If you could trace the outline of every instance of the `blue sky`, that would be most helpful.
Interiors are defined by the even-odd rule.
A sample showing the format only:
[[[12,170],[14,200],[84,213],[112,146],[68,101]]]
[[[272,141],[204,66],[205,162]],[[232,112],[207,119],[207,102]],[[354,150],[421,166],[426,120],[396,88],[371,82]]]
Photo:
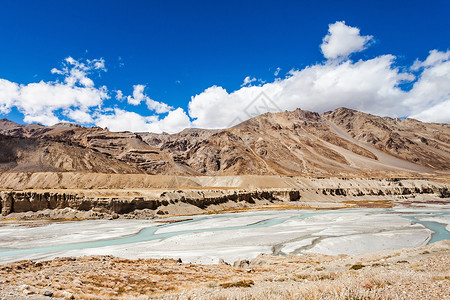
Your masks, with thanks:
[[[245,120],[240,103],[249,103],[263,91],[281,109],[303,108],[320,111],[346,106],[377,114],[398,117],[414,117],[427,121],[450,122],[449,92],[445,83],[450,86],[448,64],[450,33],[450,1],[245,1],[157,1],[3,1],[0,13],[0,32],[2,39],[0,50],[0,78],[7,82],[0,86],[0,117],[6,117],[20,123],[38,122],[49,125],[57,121],[74,121],[88,126],[99,125],[113,130],[154,131],[177,131],[184,127],[220,128],[228,126],[232,119]],[[332,24],[344,24],[341,29],[347,32],[339,35],[333,47],[340,43],[351,50],[328,58],[320,47]],[[73,67],[93,81],[93,86],[85,86],[80,80],[70,86],[54,88],[70,76]],[[379,81],[385,85],[352,90],[349,86],[362,84],[353,80],[364,74],[365,81]],[[58,93],[82,92],[83,88],[91,89],[86,94],[60,95],[71,98],[61,105],[45,102],[58,101]],[[335,85],[323,81],[334,74],[344,88],[336,90]],[[21,89],[30,83],[46,83],[45,87]],[[123,99],[116,100],[117,90],[122,91]],[[387,109],[382,108],[393,101],[397,104]],[[96,61],[105,65],[100,68],[93,67]],[[15,84],[19,91],[12,92],[11,84]],[[249,85],[241,86],[248,75]],[[435,85],[431,94],[426,89],[431,85]],[[360,30],[355,37],[352,27]],[[308,96],[301,93],[309,88]],[[76,97],[94,97],[81,100]],[[356,39],[367,36],[365,41]],[[67,57],[75,59],[68,63]],[[352,48],[353,41],[359,44]],[[59,72],[50,72],[55,67]],[[68,71],[63,72],[65,63]]]

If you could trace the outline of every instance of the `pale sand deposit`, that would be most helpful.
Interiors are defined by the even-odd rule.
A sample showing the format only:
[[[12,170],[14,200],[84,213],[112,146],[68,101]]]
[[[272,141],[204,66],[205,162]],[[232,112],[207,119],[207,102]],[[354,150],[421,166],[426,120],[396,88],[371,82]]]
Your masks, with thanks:
[[[192,220],[155,226],[154,221],[130,220],[64,222],[30,228],[7,225],[0,228],[0,262],[5,263],[25,259],[48,259],[59,256],[108,255],[132,259],[141,258],[180,258],[186,262],[211,264],[223,259],[230,264],[239,259],[252,259],[260,253],[272,254],[313,252],[327,254],[346,254],[351,255],[383,250],[422,246],[427,244],[431,237],[432,231],[420,224],[414,224],[400,212],[385,211],[378,209],[368,209],[364,211],[358,210],[322,211],[301,210],[254,212],[204,216],[194,216]],[[405,216],[410,216],[412,212],[419,215],[425,214],[422,210],[410,208]],[[7,248],[29,248],[31,249],[5,250]],[[9,244],[10,237],[14,237],[14,244]],[[37,248],[44,245],[49,248]],[[449,210],[442,209],[441,213]],[[77,244],[80,240],[85,243]]]
[[[31,246],[36,247],[41,247],[51,245],[59,245],[63,244],[112,239],[136,234],[143,228],[151,227],[160,225],[152,221],[144,220],[116,220],[112,222],[97,220],[88,220],[81,222],[58,222],[42,226],[38,226],[39,222],[23,222],[19,223],[11,222],[4,222],[0,228],[0,248],[26,248]]]
[[[419,218],[419,220],[424,221],[428,221],[435,222],[443,224],[446,224],[446,230],[449,231],[450,231],[450,215],[447,215],[445,216],[427,217]]]

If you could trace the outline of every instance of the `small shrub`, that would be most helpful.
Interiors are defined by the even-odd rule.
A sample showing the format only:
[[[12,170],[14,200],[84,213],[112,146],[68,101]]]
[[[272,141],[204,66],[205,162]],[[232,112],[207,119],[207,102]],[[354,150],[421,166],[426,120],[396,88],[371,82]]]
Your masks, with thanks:
[[[352,270],[359,270],[363,268],[364,267],[365,267],[364,265],[360,264],[357,264],[353,265],[349,268]]]
[[[250,280],[243,280],[239,281],[230,283],[224,283],[219,285],[223,288],[241,287],[245,287],[243,288],[252,287],[250,286],[254,285],[254,281]]]
[[[218,284],[216,282],[212,281],[210,282],[209,282],[205,285],[209,288],[214,288],[218,286]]]
[[[273,281],[280,282],[288,281],[289,279],[289,278],[282,276],[280,277],[278,277],[273,280]]]

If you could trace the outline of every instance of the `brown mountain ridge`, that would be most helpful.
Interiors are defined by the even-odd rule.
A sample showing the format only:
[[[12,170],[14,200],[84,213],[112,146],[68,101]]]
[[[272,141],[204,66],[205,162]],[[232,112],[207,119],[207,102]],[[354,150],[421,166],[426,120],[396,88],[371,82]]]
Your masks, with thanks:
[[[426,123],[411,119],[400,119],[376,116],[345,108],[339,109],[321,114],[298,109],[279,113],[267,113],[250,119],[231,128],[216,130],[189,128],[175,134],[113,132],[97,127],[88,128],[68,123],[62,123],[47,127],[38,124],[20,125],[5,119],[0,121],[0,170],[19,171],[69,171],[103,173],[138,173],[176,175],[245,175],[334,176],[346,174],[367,174],[385,172],[436,173],[447,174],[450,169],[450,124]]]

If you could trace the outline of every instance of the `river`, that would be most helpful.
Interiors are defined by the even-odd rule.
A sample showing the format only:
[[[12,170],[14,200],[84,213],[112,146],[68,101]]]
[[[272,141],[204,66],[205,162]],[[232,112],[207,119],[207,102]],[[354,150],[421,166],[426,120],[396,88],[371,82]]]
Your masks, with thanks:
[[[261,253],[268,253],[279,255],[313,252],[327,254],[358,254],[375,251],[419,246],[445,239],[450,239],[449,226],[450,208],[418,208],[322,210],[296,210],[252,211],[240,213],[203,215],[181,218],[174,218],[182,221],[162,224],[151,220],[91,220],[68,222],[57,222],[40,226],[24,223],[4,222],[0,228],[0,264],[25,259],[49,259],[59,256],[112,255],[128,258],[159,258],[164,257],[181,258],[185,261],[196,263],[217,263],[221,258],[230,263],[238,259],[250,259]]]

